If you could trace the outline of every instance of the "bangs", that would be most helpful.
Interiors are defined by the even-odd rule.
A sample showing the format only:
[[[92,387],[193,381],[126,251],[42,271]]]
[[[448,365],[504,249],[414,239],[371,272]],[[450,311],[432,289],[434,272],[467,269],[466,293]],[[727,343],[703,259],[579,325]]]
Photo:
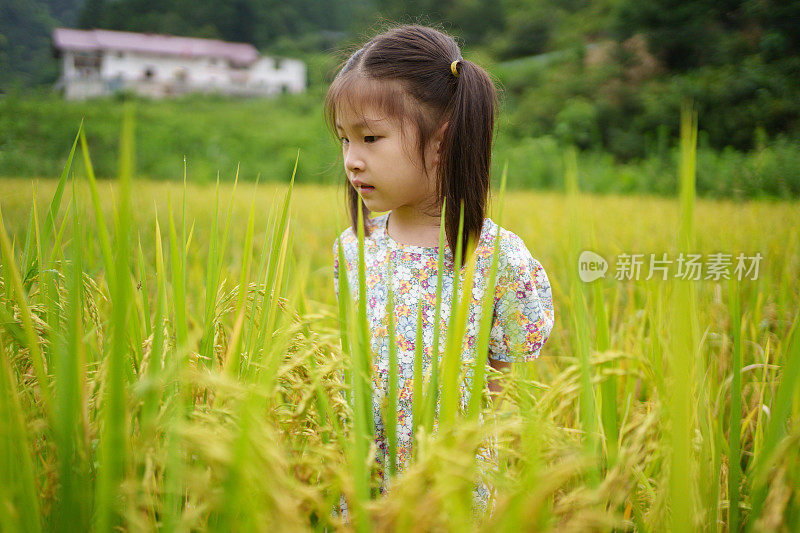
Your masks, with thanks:
[[[407,94],[399,80],[383,80],[364,76],[354,69],[340,74],[332,83],[327,92],[324,105],[326,122],[329,129],[334,138],[339,138],[336,129],[336,120],[337,114],[350,113],[362,120],[366,121],[366,114],[370,111],[379,113],[382,118],[398,121],[402,124],[409,122],[410,107]]]

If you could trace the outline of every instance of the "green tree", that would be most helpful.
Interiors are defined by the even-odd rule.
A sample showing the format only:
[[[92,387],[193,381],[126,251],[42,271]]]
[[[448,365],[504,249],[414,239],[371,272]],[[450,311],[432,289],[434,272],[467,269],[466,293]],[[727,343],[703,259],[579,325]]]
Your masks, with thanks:
[[[77,23],[78,28],[85,29],[104,27],[106,6],[104,0],[87,0],[78,16]]]
[[[0,92],[7,92],[14,86],[27,87],[54,82],[59,72],[51,51],[51,30],[57,22],[50,16],[46,7],[36,0],[4,0],[0,5],[0,79]]]

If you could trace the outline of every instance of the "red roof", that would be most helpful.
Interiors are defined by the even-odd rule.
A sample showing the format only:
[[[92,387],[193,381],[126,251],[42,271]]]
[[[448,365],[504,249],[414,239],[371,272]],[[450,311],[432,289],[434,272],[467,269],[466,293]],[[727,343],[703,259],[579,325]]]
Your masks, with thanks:
[[[260,55],[253,45],[245,43],[234,43],[211,39],[181,37],[165,35],[103,30],[80,30],[64,28],[56,28],[53,32],[54,46],[61,50],[93,51],[106,50],[124,51],[184,57],[210,57],[226,59],[238,64],[250,64],[257,60]]]

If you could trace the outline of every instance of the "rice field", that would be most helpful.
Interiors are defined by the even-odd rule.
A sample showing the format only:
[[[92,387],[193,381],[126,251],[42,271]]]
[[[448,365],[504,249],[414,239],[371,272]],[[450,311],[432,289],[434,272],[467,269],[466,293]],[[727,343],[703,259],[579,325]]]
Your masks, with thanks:
[[[333,291],[332,242],[347,225],[343,188],[253,183],[245,168],[237,184],[193,185],[189,153],[186,184],[139,181],[132,164],[134,120],[129,112],[121,126],[119,178],[110,183],[96,180],[83,130],[78,133],[61,179],[0,180],[0,531],[82,530],[427,531],[800,531],[800,342],[797,311],[800,292],[800,203],[706,201],[694,197],[696,126],[688,112],[683,118],[680,190],[675,198],[582,195],[574,154],[565,153],[567,191],[561,194],[494,190],[491,217],[520,236],[551,278],[557,324],[539,359],[502,374],[489,370],[474,379],[479,401],[462,413],[454,402],[443,403],[436,433],[421,414],[411,464],[380,493],[368,413],[370,375],[364,302],[337,302]],[[418,405],[452,397],[461,347],[450,341],[444,349],[441,380],[425,379]],[[607,261],[605,276],[591,282],[581,279],[581,253],[589,250]],[[697,280],[677,274],[689,255],[700,255],[703,271]],[[477,482],[492,488],[486,509],[474,507],[471,492]],[[739,255],[761,258],[757,273],[735,275]],[[651,256],[672,261],[666,276],[648,276]],[[499,397],[489,397],[483,378],[503,384]],[[728,280],[712,268],[729,253]],[[624,265],[643,259],[639,276]],[[341,499],[348,501],[349,515],[339,513]]]

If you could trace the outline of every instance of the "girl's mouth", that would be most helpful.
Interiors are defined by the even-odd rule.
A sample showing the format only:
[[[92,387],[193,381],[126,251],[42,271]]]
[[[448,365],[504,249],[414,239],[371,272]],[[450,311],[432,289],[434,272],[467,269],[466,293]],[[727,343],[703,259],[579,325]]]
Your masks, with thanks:
[[[359,192],[363,193],[362,194],[366,192],[370,192],[374,190],[374,186],[371,186],[363,185],[359,187]]]

